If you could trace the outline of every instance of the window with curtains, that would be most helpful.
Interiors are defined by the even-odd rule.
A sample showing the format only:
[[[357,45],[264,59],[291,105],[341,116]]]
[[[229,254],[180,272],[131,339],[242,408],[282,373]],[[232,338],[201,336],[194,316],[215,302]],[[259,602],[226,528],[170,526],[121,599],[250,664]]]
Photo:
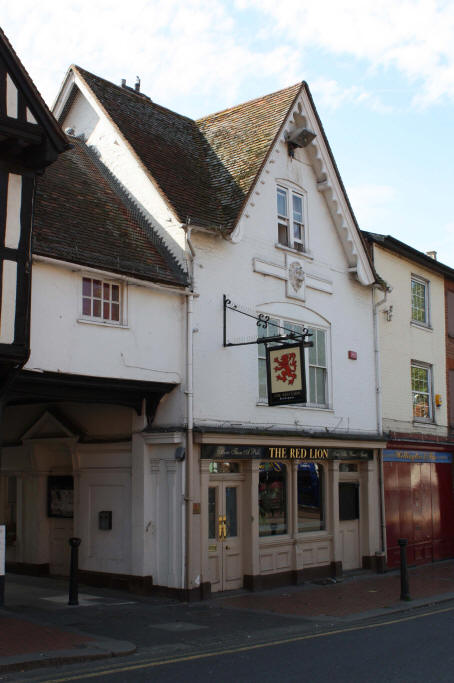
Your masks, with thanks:
[[[432,382],[432,369],[429,365],[412,361],[411,366],[411,380],[412,402],[413,419],[416,421],[422,421],[431,422],[433,419],[433,405]]]
[[[289,247],[301,252],[306,251],[306,231],[304,222],[304,199],[303,195],[285,187],[278,186],[276,195],[277,201],[277,216],[278,238],[278,244]]]
[[[122,285],[118,282],[96,278],[86,277],[82,277],[82,318],[90,320],[104,322],[121,325],[122,321]]]

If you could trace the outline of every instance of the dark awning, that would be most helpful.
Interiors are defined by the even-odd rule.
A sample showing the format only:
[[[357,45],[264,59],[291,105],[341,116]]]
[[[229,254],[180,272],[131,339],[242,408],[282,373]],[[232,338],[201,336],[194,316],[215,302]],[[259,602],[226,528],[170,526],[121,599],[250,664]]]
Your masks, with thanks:
[[[151,382],[114,378],[110,378],[48,372],[37,372],[22,370],[17,375],[8,394],[7,405],[23,405],[33,403],[54,403],[61,402],[94,403],[126,406],[135,409],[137,414],[141,414],[143,400],[146,400],[146,413],[150,424],[162,397],[177,385],[173,383]]]

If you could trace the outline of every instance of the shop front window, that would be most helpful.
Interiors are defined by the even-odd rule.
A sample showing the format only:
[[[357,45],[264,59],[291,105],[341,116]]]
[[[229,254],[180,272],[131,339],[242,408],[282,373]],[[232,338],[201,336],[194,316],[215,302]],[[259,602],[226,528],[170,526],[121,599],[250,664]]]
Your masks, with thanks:
[[[323,467],[316,463],[304,462],[298,464],[297,477],[298,521],[298,532],[318,531],[325,529],[323,491]]]
[[[259,534],[261,537],[286,534],[288,530],[287,525],[287,483],[286,468],[284,464],[280,463],[261,463],[259,474]]]

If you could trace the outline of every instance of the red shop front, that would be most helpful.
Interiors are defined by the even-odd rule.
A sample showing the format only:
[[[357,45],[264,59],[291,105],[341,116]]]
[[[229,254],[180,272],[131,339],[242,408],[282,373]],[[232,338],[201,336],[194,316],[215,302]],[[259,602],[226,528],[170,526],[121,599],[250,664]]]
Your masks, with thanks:
[[[397,567],[400,562],[399,538],[408,539],[407,555],[409,564],[422,564],[454,556],[454,510],[452,454],[427,451],[384,450],[383,455],[385,507],[387,538],[387,564],[389,568]]]

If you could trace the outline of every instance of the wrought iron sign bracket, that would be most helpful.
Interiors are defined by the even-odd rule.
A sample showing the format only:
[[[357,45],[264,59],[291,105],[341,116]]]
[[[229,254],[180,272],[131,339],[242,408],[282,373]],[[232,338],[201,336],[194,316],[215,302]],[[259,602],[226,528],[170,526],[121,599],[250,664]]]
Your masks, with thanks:
[[[262,313],[256,315],[246,310],[241,305],[233,303],[224,293],[223,298],[223,346],[228,347],[241,346],[255,344],[272,345],[295,342],[295,344],[301,344],[306,348],[313,347],[313,342],[307,339],[312,335],[304,326],[300,334],[281,325],[277,326],[284,332],[278,335],[262,337],[241,341],[229,341],[227,331],[227,311],[230,310],[255,320],[258,329],[267,329],[269,324],[271,324],[276,327],[275,323],[270,323],[270,316]]]

